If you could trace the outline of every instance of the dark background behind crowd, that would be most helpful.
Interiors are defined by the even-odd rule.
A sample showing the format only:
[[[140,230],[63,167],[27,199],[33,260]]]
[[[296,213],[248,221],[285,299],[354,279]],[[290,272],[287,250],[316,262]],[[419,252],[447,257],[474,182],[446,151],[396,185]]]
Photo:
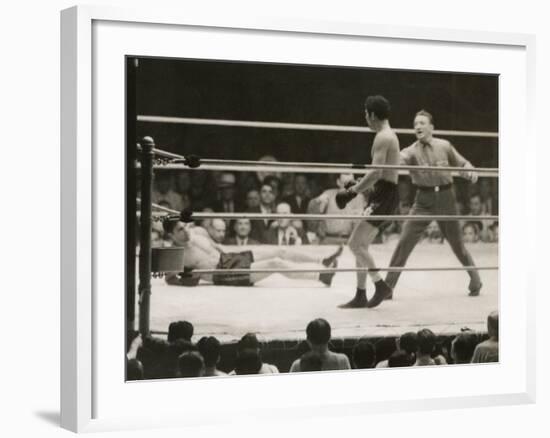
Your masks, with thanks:
[[[411,128],[415,112],[423,108],[434,114],[436,129],[498,132],[498,77],[494,75],[462,74],[394,70],[257,63],[159,59],[140,59],[136,72],[136,112],[141,115],[151,115],[280,122],[366,126],[364,118],[364,99],[370,94],[383,94],[392,104],[391,121],[393,128]],[[369,162],[372,134],[339,132],[147,123],[138,123],[137,138],[152,136],[159,148],[178,153],[194,153],[207,158],[254,159],[271,154],[281,161]],[[459,151],[479,167],[498,167],[498,138],[458,137],[452,139]],[[414,141],[413,135],[401,135],[400,139],[402,148]]]

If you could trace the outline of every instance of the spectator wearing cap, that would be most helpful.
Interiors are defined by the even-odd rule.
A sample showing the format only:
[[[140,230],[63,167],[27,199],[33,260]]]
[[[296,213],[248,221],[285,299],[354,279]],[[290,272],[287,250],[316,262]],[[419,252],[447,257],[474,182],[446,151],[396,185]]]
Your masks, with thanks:
[[[416,353],[418,348],[417,333],[413,332],[407,332],[397,338],[395,342],[396,346],[396,351],[401,351],[405,352],[408,356],[408,365],[414,364],[416,360]],[[385,360],[380,362],[376,366],[376,368],[380,368],[389,367],[389,360]]]
[[[499,315],[497,311],[495,311],[488,315],[487,323],[489,338],[476,346],[472,359],[472,363],[499,362]]]
[[[450,353],[452,360],[454,364],[464,364],[471,363],[474,351],[478,342],[478,337],[475,333],[470,330],[462,332],[456,336],[453,340],[451,344],[451,349]]]
[[[247,363],[251,363],[252,360],[250,352],[255,351],[258,357],[261,364],[258,370],[257,374],[275,374],[279,373],[278,368],[274,365],[263,362],[261,356],[261,351],[260,344],[257,337],[254,333],[246,333],[239,341],[237,347],[237,364],[239,361],[239,359],[246,351]],[[234,374],[238,374],[236,369],[228,374]]]
[[[353,347],[352,354],[352,360],[353,368],[358,369],[365,369],[374,368],[376,363],[376,352],[375,348],[373,344],[367,340],[359,340],[357,344]]]
[[[324,319],[318,318],[310,322],[306,329],[306,338],[312,352],[318,354],[322,360],[322,370],[342,370],[351,369],[350,363],[348,358],[345,354],[337,353],[330,351],[328,345],[331,338],[331,325]],[[290,372],[300,372],[301,370],[300,359],[296,359],[291,366]]]
[[[242,206],[237,202],[235,186],[236,182],[236,176],[232,173],[228,172],[224,172],[219,176],[218,183],[218,187],[220,199],[213,206],[213,210],[216,212],[233,213],[242,211]]]
[[[204,376],[223,376],[227,374],[217,369],[217,366],[220,360],[220,353],[221,347],[220,343],[217,338],[211,336],[209,337],[202,337],[197,344],[197,347],[199,352],[203,358],[205,367]]]

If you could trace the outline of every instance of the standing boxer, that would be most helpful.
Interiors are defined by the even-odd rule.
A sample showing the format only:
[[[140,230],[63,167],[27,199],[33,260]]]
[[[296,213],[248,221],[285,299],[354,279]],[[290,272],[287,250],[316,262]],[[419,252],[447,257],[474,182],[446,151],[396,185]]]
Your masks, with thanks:
[[[393,215],[398,206],[399,198],[397,185],[399,172],[395,169],[370,169],[359,181],[348,184],[346,188],[339,191],[336,196],[336,202],[339,208],[343,209],[359,193],[369,191],[367,206],[364,215],[374,217],[358,223],[352,233],[348,242],[351,250],[355,256],[357,267],[368,268],[368,273],[375,285],[375,292],[371,300],[367,300],[366,293],[366,281],[367,273],[363,271],[357,273],[357,287],[355,297],[347,303],[340,305],[339,308],[352,308],[373,307],[377,305],[387,296],[391,295],[392,291],[380,275],[377,269],[373,258],[369,251],[369,246],[380,231],[387,226],[389,222],[374,219],[376,215]],[[400,153],[399,140],[389,124],[390,104],[384,96],[368,96],[365,102],[365,116],[367,124],[376,134],[374,138],[371,153],[373,165],[398,165],[400,160]]]

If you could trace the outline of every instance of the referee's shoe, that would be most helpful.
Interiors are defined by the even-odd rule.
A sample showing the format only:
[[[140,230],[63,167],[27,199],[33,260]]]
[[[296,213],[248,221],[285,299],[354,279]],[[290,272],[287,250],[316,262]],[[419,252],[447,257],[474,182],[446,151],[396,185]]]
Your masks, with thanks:
[[[373,308],[377,306],[384,300],[392,296],[393,291],[391,287],[382,279],[375,282],[375,292],[372,298],[367,302],[367,308]]]

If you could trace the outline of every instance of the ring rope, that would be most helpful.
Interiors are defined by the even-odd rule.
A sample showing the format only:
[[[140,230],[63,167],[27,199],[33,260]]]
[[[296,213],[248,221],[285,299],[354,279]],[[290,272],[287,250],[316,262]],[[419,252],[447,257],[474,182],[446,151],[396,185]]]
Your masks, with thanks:
[[[374,133],[371,129],[363,126],[343,125],[321,124],[292,123],[280,122],[252,121],[220,119],[194,118],[162,116],[142,115],[137,115],[137,122],[200,125],[259,128],[280,129],[308,130],[319,131],[355,132]],[[434,134],[438,135],[449,136],[495,138],[499,137],[499,132],[469,131],[447,130],[434,130]],[[404,128],[394,128],[393,130],[398,134],[407,134],[414,135],[414,129]]]
[[[222,171],[245,172],[255,172],[262,171],[267,172],[290,173],[336,174],[347,173],[352,173],[363,174],[372,169],[389,170],[401,170],[403,174],[407,174],[411,171],[442,171],[453,172],[453,176],[459,176],[463,173],[472,172],[482,173],[484,177],[498,177],[498,169],[494,168],[478,168],[468,169],[457,167],[441,167],[419,166],[393,165],[362,165],[361,168],[350,165],[346,167],[323,167],[291,166],[267,165],[261,164],[253,165],[221,164],[205,164],[193,169],[183,164],[157,164],[152,167],[156,170],[199,170]]]
[[[191,274],[201,274],[205,275],[212,274],[223,274],[272,273],[306,273],[310,272],[329,273],[352,272],[367,272],[371,269],[367,268],[354,267],[352,268],[316,268],[280,269],[245,269],[193,269]],[[436,266],[432,267],[387,267],[372,269],[377,271],[392,272],[415,272],[438,271],[449,271],[498,270],[498,266]]]
[[[271,162],[267,163],[262,161],[244,160],[200,159],[200,166],[195,169],[201,170],[207,170],[260,171],[285,172],[318,173],[329,173],[340,174],[344,170],[348,170],[352,173],[365,173],[370,169],[392,170],[439,171],[446,171],[462,173],[467,172],[474,171],[478,173],[489,174],[483,176],[493,176],[498,177],[499,168],[482,168],[466,169],[462,167],[442,166],[435,167],[431,166],[387,165],[376,165],[344,163],[292,162]],[[158,149],[153,149],[155,154],[174,161],[164,162],[154,165],[154,169],[190,169],[187,165],[176,161],[181,160],[186,160],[184,156],[165,151]]]
[[[360,220],[402,221],[494,221],[498,221],[499,216],[493,215],[482,215],[478,216],[458,215],[372,215],[352,214],[348,215],[334,214],[281,214],[275,213],[271,214],[253,213],[221,213],[200,212],[192,214],[192,219],[231,219],[270,220],[284,219],[305,220],[332,220],[337,219]]]
[[[477,216],[459,215],[372,215],[352,214],[348,215],[336,214],[284,214],[274,213],[270,214],[258,213],[238,213],[194,212],[190,215],[192,220],[211,219],[239,219],[262,220],[288,219],[303,220],[332,220],[336,219],[363,220],[404,221],[452,221],[456,220],[467,221],[499,221],[499,215],[481,215]],[[152,203],[153,208],[160,210],[171,215],[180,215],[181,212]]]

